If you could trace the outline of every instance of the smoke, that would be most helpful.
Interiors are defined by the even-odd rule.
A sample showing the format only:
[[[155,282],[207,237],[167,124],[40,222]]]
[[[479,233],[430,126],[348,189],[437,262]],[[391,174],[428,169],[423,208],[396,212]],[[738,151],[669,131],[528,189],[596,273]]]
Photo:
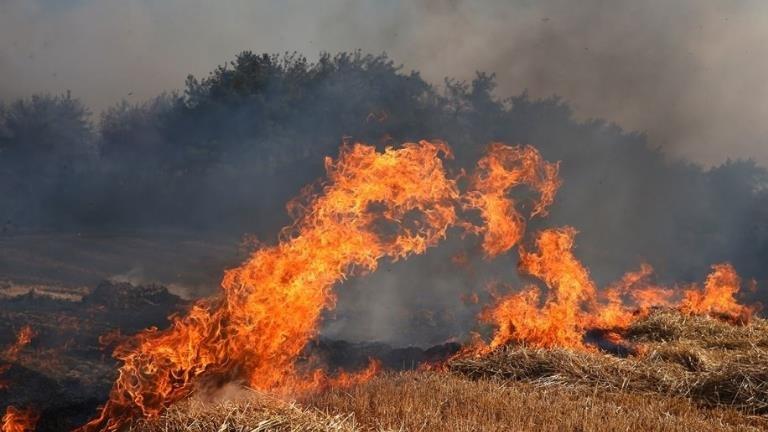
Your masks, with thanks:
[[[444,0],[401,2],[330,0],[322,3],[229,1],[225,4],[199,0],[151,2],[140,0],[0,0],[0,100],[69,89],[97,113],[122,99],[135,103],[184,86],[186,74],[203,77],[244,49],[260,52],[299,51],[312,59],[321,51],[385,52],[432,83],[440,84],[445,76],[472,80],[476,70],[496,73],[497,97],[528,92],[533,98],[560,95],[574,108],[577,119],[596,117],[618,122],[625,130],[645,131],[651,148],[659,146],[669,155],[716,166],[727,158],[751,157],[768,164],[766,95],[768,6],[759,1],[682,0],[674,3],[659,1],[484,1]],[[666,279],[701,280],[709,264],[730,259],[746,277],[767,278],[764,263],[768,232],[759,222],[768,205],[758,206],[752,193],[754,165],[734,164],[707,171],[682,164],[668,164],[655,152],[647,151],[641,138],[604,125],[575,123],[557,105],[519,100],[502,116],[488,103],[460,122],[445,121],[441,109],[420,111],[421,82],[376,68],[370,73],[342,72],[303,88],[306,97],[297,105],[280,85],[263,90],[251,105],[175,111],[172,101],[161,98],[142,108],[117,109],[111,135],[101,139],[124,153],[106,154],[91,176],[74,177],[68,190],[55,175],[45,187],[62,202],[38,212],[66,227],[68,213],[86,213],[91,219],[70,217],[78,223],[114,227],[201,226],[221,231],[254,232],[270,241],[287,219],[282,205],[304,185],[322,174],[322,156],[335,154],[341,135],[374,141],[391,132],[395,139],[444,138],[457,150],[458,161],[471,167],[482,145],[497,137],[536,145],[548,160],[562,160],[563,187],[549,218],[530,227],[573,225],[580,230],[576,251],[601,285],[648,260]],[[514,252],[491,263],[481,262],[468,242],[450,241],[424,256],[382,267],[378,273],[348,280],[339,290],[338,307],[331,314],[324,334],[347,339],[430,344],[467,333],[479,307],[467,305],[461,297],[484,289],[495,277],[519,289]],[[149,252],[140,260],[117,251],[108,275],[120,274],[128,281],[177,283],[179,291],[194,297],[214,291],[219,269],[236,264],[235,253],[222,247],[175,245]],[[205,175],[171,176],[154,162],[209,152],[216,157],[177,164],[180,172],[203,164]],[[368,111],[385,108],[393,112],[388,122],[366,122]],[[471,269],[456,268],[451,258],[462,251],[472,256]],[[49,203],[20,188],[30,201]],[[209,292],[189,281],[208,281]],[[22,212],[10,222],[33,220]],[[135,266],[144,271],[123,273]]]
[[[619,123],[626,129],[648,132],[652,145],[664,147],[671,155],[709,164],[737,157],[752,157],[767,164],[766,133],[768,85],[763,78],[768,71],[765,41],[768,36],[768,4],[759,0],[607,1],[505,1],[426,0],[413,2],[336,0],[311,4],[299,1],[269,2],[230,1],[224,4],[196,0],[152,2],[137,0],[2,0],[0,8],[0,100],[37,92],[70,89],[97,111],[123,98],[138,101],[181,86],[187,73],[200,76],[245,48],[262,52],[298,51],[312,57],[324,50],[332,52],[356,49],[372,52],[385,51],[435,84],[447,76],[470,78],[476,69],[498,74],[498,95],[508,96],[527,89],[533,97],[558,94],[573,104],[578,117],[601,117]]]
[[[433,1],[425,4],[420,13],[402,15],[411,17],[398,38],[400,46],[411,45],[410,51],[403,54],[408,64],[418,62],[419,69],[432,77],[449,70],[455,75],[468,74],[475,69],[496,72],[499,83],[499,94],[507,95],[528,89],[533,96],[559,95],[572,103],[578,116],[604,118],[618,122],[626,129],[648,132],[652,146],[660,145],[673,155],[704,163],[717,163],[729,157],[754,157],[763,162],[768,161],[764,145],[767,128],[761,120],[768,114],[768,106],[762,102],[768,94],[768,87],[761,78],[768,70],[763,41],[768,35],[768,4],[757,1],[618,1],[588,0],[577,4],[567,1],[517,2],[513,6],[508,2]]]

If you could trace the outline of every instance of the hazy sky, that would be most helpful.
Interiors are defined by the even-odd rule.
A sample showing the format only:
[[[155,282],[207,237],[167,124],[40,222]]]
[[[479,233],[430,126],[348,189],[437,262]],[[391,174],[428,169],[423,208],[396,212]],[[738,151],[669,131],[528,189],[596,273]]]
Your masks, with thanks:
[[[123,98],[138,102],[164,90],[179,89],[188,73],[201,76],[245,49],[260,52],[299,51],[314,59],[318,52],[361,49],[375,53],[385,51],[408,69],[419,69],[427,80],[440,84],[444,76],[471,78],[476,69],[497,73],[500,95],[509,96],[527,89],[534,96],[560,95],[571,102],[580,117],[600,116],[617,122],[628,129],[648,131],[652,144],[664,147],[670,154],[712,164],[728,157],[753,157],[768,166],[768,1],[760,0],[552,0],[465,0],[402,1],[388,0],[259,1],[245,0],[0,0],[0,100],[46,91],[57,92],[69,89],[97,111]]]

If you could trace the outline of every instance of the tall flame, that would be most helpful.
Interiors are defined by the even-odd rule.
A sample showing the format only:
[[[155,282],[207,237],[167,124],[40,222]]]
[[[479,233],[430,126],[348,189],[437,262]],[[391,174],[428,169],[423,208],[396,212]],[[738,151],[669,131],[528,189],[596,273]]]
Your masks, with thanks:
[[[150,329],[119,345],[113,355],[123,363],[109,400],[97,418],[83,427],[83,431],[116,430],[130,418],[155,416],[208,379],[242,379],[255,388],[281,392],[304,390],[321,385],[323,381],[341,384],[355,380],[349,374],[330,379],[320,371],[298,371],[295,362],[310,338],[316,335],[322,310],[335,306],[334,285],[351,274],[375,270],[381,258],[396,260],[424,252],[444,237],[449,227],[459,224],[484,235],[484,248],[491,257],[511,248],[520,238],[525,224],[513,201],[502,203],[511,188],[525,183],[540,194],[532,214],[545,214],[558,187],[557,164],[547,163],[532,146],[509,147],[498,143],[490,146],[488,156],[481,160],[466,201],[461,195],[454,179],[446,174],[441,157],[452,157],[444,142],[405,143],[400,149],[387,148],[381,153],[363,143],[343,148],[338,160],[326,159],[327,180],[320,185],[320,194],[308,189],[288,206],[295,222],[281,233],[281,240],[276,246],[259,249],[241,266],[224,273],[221,298],[197,302],[185,316],[174,317],[169,330]],[[461,206],[479,210],[487,226],[478,228],[460,220],[456,210]],[[377,368],[374,364],[359,377],[367,377]]]
[[[535,243],[540,252],[530,252],[521,247],[519,268],[521,272],[542,279],[551,289],[543,307],[539,308],[540,293],[537,287],[532,286],[519,293],[514,294],[501,300],[495,308],[486,311],[480,316],[484,321],[496,323],[498,328],[490,344],[491,348],[514,341],[524,342],[540,347],[559,346],[581,347],[583,330],[586,323],[582,309],[586,304],[595,300],[596,288],[590,277],[587,269],[576,259],[571,250],[576,232],[573,228],[567,228],[546,230],[539,233]]]
[[[332,286],[350,274],[376,270],[380,258],[400,259],[415,253],[421,253],[444,237],[447,229],[457,220],[455,204],[460,196],[455,181],[446,175],[441,156],[450,157],[451,153],[445,143],[421,141],[379,153],[372,147],[359,144],[343,149],[338,160],[326,159],[327,181],[321,185],[322,193],[316,196],[309,191],[288,206],[296,221],[282,233],[282,239],[276,246],[259,249],[240,267],[227,271],[222,282],[222,298],[199,302],[184,316],[175,317],[168,330],[149,329],[117,348],[114,356],[123,362],[108,402],[97,419],[83,427],[83,431],[116,430],[130,418],[156,416],[168,405],[188,395],[201,378],[243,379],[253,387],[276,391],[290,391],[316,382],[318,374],[297,372],[294,362],[309,340],[316,335],[321,312],[335,303]]]
[[[280,393],[301,392],[329,385],[345,385],[371,376],[378,369],[375,363],[361,373],[329,376],[322,370],[296,364],[309,339],[317,335],[322,311],[335,306],[334,285],[351,275],[374,271],[382,258],[397,260],[422,253],[445,237],[448,229],[456,225],[481,236],[485,257],[494,258],[519,244],[524,236],[527,218],[546,215],[560,185],[559,164],[546,162],[535,148],[492,143],[470,177],[467,191],[462,193],[442,162],[452,154],[444,143],[423,141],[378,151],[361,143],[343,147],[338,159],[325,158],[327,180],[307,189],[287,206],[294,222],[282,231],[278,244],[258,249],[240,266],[225,272],[219,297],[199,301],[184,315],[174,316],[167,330],[149,329],[120,343],[113,354],[122,364],[108,400],[97,418],[79,429],[84,432],[118,430],[132,418],[157,416],[171,404],[190,394],[196,387],[238,379],[255,388]],[[496,326],[494,337],[482,351],[511,342],[522,342],[542,347],[561,346],[592,350],[584,341],[585,332],[595,328],[613,331],[627,327],[638,313],[657,305],[678,305],[683,312],[748,317],[750,311],[734,301],[740,281],[730,264],[716,265],[702,290],[695,286],[685,291],[652,284],[653,269],[647,264],[599,292],[587,269],[573,254],[576,229],[568,227],[539,231],[533,250],[520,246],[520,272],[543,281],[549,289],[542,305],[540,289],[534,285],[502,298],[479,318]],[[511,195],[511,190],[524,184],[537,195],[527,216],[522,215],[520,201]],[[468,222],[471,212],[479,212],[481,223]]]

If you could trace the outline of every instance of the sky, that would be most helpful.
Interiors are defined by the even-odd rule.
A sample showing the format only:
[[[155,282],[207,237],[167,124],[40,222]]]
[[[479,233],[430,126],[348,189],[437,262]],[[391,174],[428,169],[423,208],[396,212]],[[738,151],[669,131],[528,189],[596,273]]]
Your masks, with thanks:
[[[315,59],[320,51],[334,52],[357,49],[377,54],[385,51],[407,70],[419,70],[424,78],[439,86],[445,76],[471,80],[476,70],[496,73],[500,98],[528,91],[532,97],[561,96],[572,105],[578,118],[599,117],[614,121],[626,129],[647,132],[651,146],[660,146],[673,158],[686,158],[709,166],[731,158],[752,158],[768,166],[768,5],[764,0],[583,0],[576,2],[569,0],[325,0],[321,1],[187,0],[0,0],[0,100],[6,101],[36,93],[70,91],[97,112],[123,99],[137,103],[165,91],[181,88],[187,75],[204,76],[218,65],[233,59],[239,51],[270,52],[296,51]]]

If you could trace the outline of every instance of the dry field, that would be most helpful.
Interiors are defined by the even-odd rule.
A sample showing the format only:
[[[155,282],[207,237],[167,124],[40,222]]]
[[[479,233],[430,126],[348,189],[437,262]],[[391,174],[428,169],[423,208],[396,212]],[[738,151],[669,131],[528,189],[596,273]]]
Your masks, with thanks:
[[[627,341],[637,350],[637,354],[623,358],[600,352],[577,352],[566,350],[537,350],[519,346],[505,348],[484,356],[468,356],[450,361],[442,370],[382,374],[368,382],[349,388],[331,390],[290,403],[274,400],[251,391],[242,391],[219,402],[189,400],[175,406],[159,419],[134,425],[132,430],[151,431],[422,431],[759,431],[768,429],[768,323],[758,318],[747,325],[732,325],[711,318],[685,316],[675,312],[657,312],[635,324],[626,334]]]
[[[296,405],[270,401],[266,403],[258,395],[217,403],[189,401],[171,409],[165,416],[153,422],[136,425],[133,430],[158,432],[207,431],[493,431],[759,431],[768,427],[768,423],[760,417],[746,415],[732,408],[702,409],[687,399],[606,391],[599,388],[579,387],[545,386],[524,382],[511,382],[494,379],[473,380],[445,372],[409,372],[379,376],[367,383],[344,390],[335,390],[315,396]]]
[[[168,232],[135,232],[123,234],[93,232],[89,233],[17,233],[10,235],[0,235],[0,295],[16,295],[32,289],[49,294],[76,292],[82,294],[86,287],[91,287],[106,279],[112,279],[137,283],[160,283],[172,288],[205,289],[209,292],[217,286],[221,275],[221,269],[235,265],[242,257],[237,238],[222,239],[198,233]]]

